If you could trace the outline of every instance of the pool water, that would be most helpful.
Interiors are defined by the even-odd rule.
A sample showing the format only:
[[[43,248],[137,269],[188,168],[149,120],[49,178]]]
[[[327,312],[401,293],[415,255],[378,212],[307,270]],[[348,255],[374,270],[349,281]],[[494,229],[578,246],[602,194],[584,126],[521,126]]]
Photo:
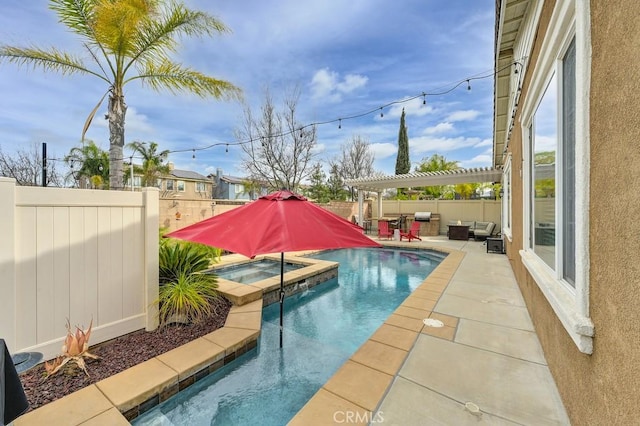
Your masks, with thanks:
[[[442,257],[432,256],[425,252],[384,248],[380,249],[351,249],[322,252],[311,257],[340,262],[338,278],[326,282],[285,300],[284,335],[284,347],[279,349],[279,304],[274,304],[264,308],[261,334],[258,347],[134,420],[133,425],[285,425],[317,391],[367,339],[440,262]]]
[[[210,272],[221,278],[240,283],[249,284],[276,276],[280,276],[281,270],[281,262],[267,259],[263,259],[258,261],[232,266],[218,268]],[[284,263],[284,273],[289,272],[304,267],[305,265],[289,263]]]

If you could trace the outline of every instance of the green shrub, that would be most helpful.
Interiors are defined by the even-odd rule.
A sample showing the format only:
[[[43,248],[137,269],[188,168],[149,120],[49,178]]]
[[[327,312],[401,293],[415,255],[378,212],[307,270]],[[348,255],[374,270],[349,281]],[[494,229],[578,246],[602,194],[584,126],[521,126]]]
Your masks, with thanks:
[[[212,274],[201,273],[210,268],[213,254],[219,253],[218,249],[199,244],[175,240],[161,242],[159,249],[159,300],[159,321],[161,326],[177,321],[189,323],[197,321],[211,314],[211,304],[218,295],[217,290],[217,277]]]
[[[159,277],[161,285],[168,282],[173,281],[182,275],[189,275],[194,273],[203,271],[210,268],[211,259],[210,252],[206,246],[189,243],[180,242],[172,244],[162,244],[159,249]]]
[[[160,286],[159,295],[159,321],[161,326],[177,321],[191,323],[211,315],[211,303],[218,297],[217,288],[217,280],[214,275],[197,273],[180,273],[175,279]]]

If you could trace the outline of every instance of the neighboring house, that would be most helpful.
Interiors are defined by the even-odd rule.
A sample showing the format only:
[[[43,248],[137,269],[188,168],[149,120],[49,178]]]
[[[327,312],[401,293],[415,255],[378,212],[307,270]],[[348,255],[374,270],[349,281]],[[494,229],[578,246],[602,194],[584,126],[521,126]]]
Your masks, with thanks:
[[[172,169],[169,176],[164,176],[161,180],[160,188],[161,190],[160,198],[169,198],[177,196],[187,199],[212,199],[214,190],[213,185],[213,181],[209,178],[196,172],[184,170]]]
[[[216,171],[216,175],[211,176],[215,183],[214,198],[218,199],[235,200],[254,200],[263,195],[268,193],[266,184],[259,185],[259,188],[247,188],[245,184],[248,182],[248,179],[234,176],[224,175],[222,169],[218,168]]]
[[[551,371],[573,424],[638,424],[637,397],[640,390],[640,225],[640,144],[640,58],[640,1],[620,0],[614,2],[579,0],[498,0],[497,5],[494,110],[494,167],[504,166],[503,228],[506,250]]]
[[[213,195],[213,181],[209,178],[196,172],[191,171],[174,169],[173,163],[169,163],[170,171],[168,175],[160,177],[157,182],[157,186],[160,190],[160,199],[182,198],[190,200],[208,199],[212,199]],[[133,179],[134,190],[141,190],[142,176],[134,174]]]

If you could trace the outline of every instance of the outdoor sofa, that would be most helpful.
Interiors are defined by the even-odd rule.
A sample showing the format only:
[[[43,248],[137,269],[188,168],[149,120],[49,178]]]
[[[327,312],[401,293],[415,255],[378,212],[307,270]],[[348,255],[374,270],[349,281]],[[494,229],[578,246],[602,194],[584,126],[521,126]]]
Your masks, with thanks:
[[[459,224],[458,221],[450,221],[448,225],[458,225],[469,226],[469,238],[473,238],[476,240],[484,240],[492,235],[496,226],[494,222],[472,221],[461,221]]]

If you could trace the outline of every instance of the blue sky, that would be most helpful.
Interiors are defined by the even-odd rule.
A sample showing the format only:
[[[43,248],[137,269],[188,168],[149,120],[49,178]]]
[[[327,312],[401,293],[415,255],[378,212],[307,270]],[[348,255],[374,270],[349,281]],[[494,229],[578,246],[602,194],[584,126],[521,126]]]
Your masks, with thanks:
[[[301,91],[297,115],[302,124],[327,121],[372,110],[413,96],[446,91],[462,80],[491,74],[493,66],[494,0],[308,0],[261,1],[257,0],[186,0],[187,7],[212,13],[232,29],[232,33],[209,39],[185,39],[175,60],[212,76],[232,82],[242,89],[246,102],[258,109],[267,86],[278,103],[286,90],[297,85]],[[420,98],[383,109],[384,118],[377,112],[358,119],[342,121],[341,130],[336,123],[318,126],[317,160],[324,163],[339,154],[340,146],[357,134],[370,142],[375,155],[374,169],[383,173],[394,174],[400,113],[405,107],[412,167],[435,152],[466,167],[490,166],[492,149],[493,77],[471,81],[471,91],[465,82],[444,96],[427,96],[425,106]],[[243,176],[239,160],[241,148],[232,146],[225,152],[225,142],[235,142],[234,131],[242,124],[242,104],[154,92],[135,83],[126,86],[126,141],[156,141],[161,149],[180,150],[204,147],[218,142],[222,145],[203,151],[170,154],[170,159],[177,168],[208,174],[221,167],[226,174]],[[63,76],[4,63],[0,69],[0,148],[5,152],[47,141],[49,157],[61,158],[78,144],[86,117],[107,89],[102,81],[90,76]],[[0,43],[12,45],[55,46],[69,52],[84,54],[79,39],[58,22],[46,0],[3,0],[0,15]],[[108,127],[104,117],[106,102],[86,136],[108,151]]]

